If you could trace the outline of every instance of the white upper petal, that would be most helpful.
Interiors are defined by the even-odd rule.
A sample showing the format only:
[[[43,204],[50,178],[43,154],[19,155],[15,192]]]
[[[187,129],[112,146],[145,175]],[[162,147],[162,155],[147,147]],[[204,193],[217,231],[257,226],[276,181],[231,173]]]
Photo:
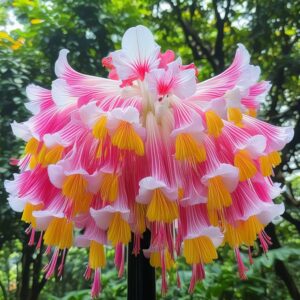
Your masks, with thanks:
[[[50,181],[55,187],[60,188],[62,187],[63,183],[64,180],[66,176],[64,172],[64,168],[60,165],[56,164],[57,165],[51,164],[53,165],[49,165],[47,171],[48,169],[48,174]]]
[[[136,59],[144,60],[149,58],[152,53],[154,49],[158,47],[154,40],[154,38],[150,30],[142,25],[138,25],[138,26],[130,28],[126,31],[122,39],[122,50],[124,50],[130,54],[131,58]]]
[[[136,123],[134,124],[138,124],[139,122],[139,111],[134,107],[127,107],[124,109],[120,108],[116,108],[111,111],[109,115],[109,120],[111,120],[115,119],[121,121],[125,121],[131,124]]]
[[[209,179],[217,176],[221,176],[224,183],[230,192],[234,191],[238,183],[239,179],[239,169],[229,164],[224,164],[222,163],[216,170],[202,177],[201,182],[206,185],[207,185]]]
[[[150,202],[153,192],[153,190],[157,189],[161,189],[164,194],[169,200],[173,201],[177,199],[178,197],[178,193],[177,189],[168,187],[165,183],[153,177],[149,176],[142,179],[139,183],[140,188],[139,189],[139,193],[136,199],[136,201],[143,204],[147,204]]]
[[[18,197],[11,195],[8,197],[8,201],[10,206],[13,210],[17,212],[21,212],[23,211],[25,206],[27,202],[25,201],[23,201]]]
[[[255,135],[248,139],[248,141],[241,147],[239,148],[242,150],[247,150],[250,154],[252,158],[255,158],[263,154],[264,151],[266,147],[266,138],[262,135]]]
[[[63,213],[59,213],[48,210],[41,210],[39,211],[33,211],[32,215],[35,217],[36,223],[36,230],[44,231],[45,230],[48,228],[49,224],[54,217],[58,218],[62,218],[64,217]]]
[[[188,235],[184,238],[187,239],[191,239],[196,238],[202,236],[206,236],[210,238],[216,248],[217,247],[222,243],[224,237],[222,233],[218,227],[210,226],[208,227],[204,227],[203,229],[199,229],[199,231],[195,232],[188,233]]]
[[[114,213],[119,212],[121,213],[122,217],[125,221],[128,221],[129,217],[129,213],[130,213],[128,209],[122,209],[108,205],[101,209],[97,210],[96,210],[92,208],[90,209],[90,213],[94,220],[97,225],[100,229],[107,230],[109,226]]]
[[[11,122],[11,127],[14,135],[19,138],[25,140],[23,141],[27,141],[33,137],[33,135],[28,125],[28,122],[21,123],[17,123],[15,120],[12,124]]]
[[[265,225],[266,225],[270,222],[275,219],[279,216],[283,214],[285,209],[284,203],[279,203],[281,204],[266,204],[264,209],[258,216],[259,220]]]
[[[93,126],[101,116],[105,115],[105,112],[100,109],[96,104],[96,102],[92,102],[85,105],[83,105],[79,110],[80,117],[84,124],[85,123],[90,128],[94,127]]]
[[[59,133],[55,133],[53,134],[46,134],[43,136],[43,140],[47,148],[52,148],[52,147],[60,145],[60,146],[64,146],[66,145],[63,141]]]

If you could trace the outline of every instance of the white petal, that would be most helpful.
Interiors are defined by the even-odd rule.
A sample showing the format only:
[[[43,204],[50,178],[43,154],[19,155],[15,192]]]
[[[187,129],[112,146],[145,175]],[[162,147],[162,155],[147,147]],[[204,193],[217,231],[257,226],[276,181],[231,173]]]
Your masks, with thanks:
[[[226,101],[226,107],[229,108],[238,108],[243,110],[244,108],[242,104],[241,105],[241,100],[245,95],[245,91],[237,87],[233,88],[235,89],[230,90],[225,93],[224,98]]]
[[[201,229],[197,232],[188,233],[188,235],[184,238],[187,239],[191,239],[196,238],[202,236],[206,236],[210,238],[216,248],[217,247],[222,243],[224,237],[219,228],[217,227],[210,226],[202,229]]]
[[[80,117],[84,124],[85,123],[90,128],[94,127],[93,126],[101,116],[105,114],[105,112],[100,109],[96,104],[96,102],[92,102],[85,105],[83,105],[79,110]]]
[[[14,179],[12,180],[5,180],[4,182],[4,186],[7,192],[7,193],[15,195],[18,194],[19,188],[18,177],[22,176],[21,175],[16,173],[14,175]]]
[[[61,138],[59,133],[55,133],[53,134],[46,134],[43,136],[43,140],[47,148],[52,148],[52,147],[60,145],[61,146],[65,146],[65,145]]]
[[[63,182],[65,178],[64,168],[60,165],[55,165],[51,164],[53,165],[49,165],[47,171],[48,169],[48,174],[50,181],[55,187],[60,188],[62,187],[63,183]]]
[[[130,53],[131,57],[135,59],[138,58],[142,61],[148,59],[152,54],[154,49],[158,47],[154,40],[154,38],[150,30],[142,25],[138,25],[138,26],[130,28],[126,31],[122,39],[122,50],[126,50],[126,53]]]
[[[19,197],[13,196],[9,196],[8,199],[9,204],[12,209],[17,212],[21,212],[23,211],[26,204],[26,201],[22,201]]]
[[[15,120],[12,124],[11,122],[11,127],[14,135],[19,138],[25,141],[29,141],[33,136],[31,131],[28,125],[28,122],[21,123],[17,123]]]
[[[272,204],[266,205],[266,207],[258,216],[259,220],[263,223],[262,224],[266,225],[274,219],[276,219],[276,218],[284,213],[285,209],[284,203],[279,203],[281,204]]]
[[[69,106],[77,103],[78,98],[76,97],[71,96],[71,95],[68,89],[68,86],[65,80],[61,79],[57,79],[52,82],[52,89],[51,91],[53,100],[57,106],[62,107]]]
[[[60,77],[64,75],[69,65],[67,59],[67,55],[69,52],[69,50],[65,49],[61,49],[59,53],[59,56],[55,64],[55,73],[57,77]]]
[[[243,147],[240,148],[249,151],[250,154],[252,158],[255,158],[263,154],[264,151],[266,147],[266,138],[262,135],[254,135],[256,136],[252,136]]]
[[[145,190],[153,190],[158,188],[162,188],[166,187],[166,184],[163,182],[154,178],[155,177],[148,176],[150,177],[146,177],[141,180],[140,180],[139,184],[140,188],[144,189]]]
[[[90,209],[90,213],[93,218],[95,221],[96,225],[100,228],[104,230],[107,230],[108,228],[113,215],[117,210],[113,207],[109,205],[99,210],[96,210],[92,208]]]
[[[116,68],[118,75],[122,80],[126,79],[139,77],[145,75],[144,72],[150,71],[155,68],[159,65],[159,54],[160,48],[154,41],[153,35],[146,27],[139,25],[139,26],[128,29],[125,33],[122,40],[122,49],[111,53],[113,64]]]
[[[61,218],[65,217],[64,216],[63,213],[57,213],[52,211],[46,210],[42,211],[33,211],[32,215],[35,217],[36,221],[36,229],[40,231],[44,231],[48,228],[49,224],[54,217]]]
[[[115,119],[128,122],[128,123],[133,124],[133,123],[138,124],[139,122],[139,111],[134,107],[127,107],[124,109],[120,108],[116,108],[111,111],[110,114],[109,118],[111,119]]]

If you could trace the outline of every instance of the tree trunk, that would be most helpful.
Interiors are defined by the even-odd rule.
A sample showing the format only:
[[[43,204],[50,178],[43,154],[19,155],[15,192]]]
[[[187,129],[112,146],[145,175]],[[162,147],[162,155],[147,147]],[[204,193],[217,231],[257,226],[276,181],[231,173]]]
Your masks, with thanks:
[[[131,243],[129,244],[128,259],[127,297],[128,300],[156,300],[155,277],[155,268],[151,267],[149,259],[145,258],[142,250],[148,248],[150,244],[150,239],[151,235],[149,229],[143,234],[143,238],[141,240],[141,249],[140,253],[136,256],[132,254],[133,250],[133,237]]]

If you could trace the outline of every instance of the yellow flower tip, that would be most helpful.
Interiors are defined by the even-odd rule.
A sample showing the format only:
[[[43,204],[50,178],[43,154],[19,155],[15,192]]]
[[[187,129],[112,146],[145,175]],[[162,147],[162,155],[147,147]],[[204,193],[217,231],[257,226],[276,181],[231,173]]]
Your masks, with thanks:
[[[208,186],[208,201],[207,206],[209,211],[215,209],[219,210],[225,207],[229,207],[232,203],[232,200],[231,195],[223,181],[221,176],[216,176],[214,177],[209,179]]]
[[[153,195],[151,200],[148,206],[146,215],[148,219],[150,222],[159,221],[170,223],[179,217],[178,205],[176,201],[170,201],[163,193],[160,189],[156,189],[153,191]]]
[[[33,155],[37,155],[38,153],[39,145],[39,141],[37,139],[33,138],[31,138],[27,143],[25,147],[25,151],[24,149],[25,155],[29,154]]]
[[[68,249],[72,246],[73,242],[73,222],[65,218],[60,218],[54,217],[51,221],[43,237],[45,245],[54,246],[59,248],[60,249]]]
[[[29,22],[31,22],[32,25],[33,23],[33,25],[42,23],[46,20],[38,19],[33,19]]]
[[[46,166],[44,162],[45,157],[47,150],[46,145],[45,147],[44,143],[38,152],[37,157],[37,163],[43,165],[41,166]]]
[[[239,230],[236,229],[238,228],[228,223],[226,223],[224,233],[224,243],[228,243],[231,248],[234,249],[242,245],[242,239],[239,233]]]
[[[242,127],[243,125],[242,121],[243,117],[241,110],[239,108],[231,107],[227,109],[227,114],[228,120],[232,122],[237,126]]]
[[[68,198],[73,204],[73,209],[72,211],[73,215],[86,212],[89,210],[89,206],[92,199],[92,194],[88,192],[87,191],[87,186],[88,184],[85,178],[80,174],[74,174],[66,177],[62,187],[62,194]]]
[[[145,219],[147,208],[147,206],[143,204],[137,203],[135,203],[134,208],[134,214],[136,222],[135,221],[136,226],[135,230],[137,234],[138,233],[141,234],[146,231],[146,224]]]
[[[121,243],[125,245],[128,244],[131,238],[131,232],[129,224],[122,218],[121,213],[115,213],[111,220],[108,230],[107,235],[108,240],[111,241],[112,245],[115,246],[119,243]]]
[[[135,131],[132,125],[129,123],[125,121],[121,121],[118,127],[114,133],[111,140],[113,145],[118,147],[119,149],[133,151],[136,155],[141,156],[145,155],[144,154],[144,144],[141,138]]]
[[[85,178],[80,174],[74,174],[66,177],[63,183],[62,190],[63,195],[74,200],[77,199],[79,200],[85,196],[87,190],[87,186],[88,184]]]
[[[275,151],[270,153],[269,153],[268,157],[269,157],[270,162],[273,166],[274,167],[278,166],[281,162],[281,157],[279,152]]]
[[[217,137],[221,134],[224,124],[222,120],[215,112],[211,111],[210,111],[205,112],[205,113],[207,128],[209,134],[215,137]]]
[[[253,246],[257,238],[257,235],[263,231],[265,226],[262,224],[256,216],[252,216],[245,221],[240,221],[240,223],[238,227],[238,231],[242,241],[246,246]]]
[[[176,137],[175,146],[175,158],[178,160],[183,161],[187,161],[193,164],[199,163],[205,161],[206,159],[206,153],[204,145],[198,142],[189,134],[185,133],[181,133]]]
[[[32,171],[38,164],[38,161],[36,156],[34,155],[32,155],[29,162],[29,167]]]
[[[184,241],[183,250],[183,255],[185,258],[187,263],[190,264],[204,263],[205,264],[210,263],[215,259],[218,257],[217,252],[210,238],[206,236],[202,236],[195,238],[191,239],[187,239]]]
[[[100,194],[103,201],[106,201],[111,203],[115,201],[117,198],[119,191],[119,182],[118,175],[114,174],[105,174],[103,177],[102,182],[100,188]]]
[[[247,114],[251,117],[256,118],[257,116],[257,110],[253,108],[249,108],[247,112]]]
[[[103,139],[107,136],[108,132],[107,127],[106,129],[107,122],[107,118],[106,116],[102,116],[95,124],[92,130],[92,133],[95,138],[99,139]]]
[[[92,240],[90,243],[89,262],[90,269],[91,268],[95,270],[95,269],[104,267],[106,264],[106,259],[103,245],[97,242]]]
[[[161,268],[162,266],[161,256],[161,252],[151,252],[150,257],[150,265],[155,268]],[[162,252],[164,252],[164,257],[166,270],[168,271],[175,266],[174,260],[172,258],[168,249],[166,249]]]
[[[22,215],[21,220],[27,223],[32,224],[30,225],[34,228],[36,228],[36,218],[31,214],[35,211],[38,211],[42,209],[43,208],[43,204],[42,203],[38,204],[32,204],[28,202],[27,202],[24,208]]]
[[[230,206],[232,204],[232,200],[231,195],[224,183],[221,176],[217,176],[210,179],[208,183],[208,196],[207,207],[208,215],[211,225],[216,226],[223,226],[224,220],[224,216],[223,209]]]
[[[238,168],[239,170],[239,175],[240,181],[244,181],[252,177],[256,174],[257,170],[257,169],[254,163],[249,154],[246,150],[241,150],[237,152],[234,157],[234,166]]]
[[[263,176],[271,176],[273,172],[271,158],[267,155],[260,157],[259,158],[260,169]]]
[[[58,162],[62,157],[63,151],[64,151],[64,147],[59,145],[57,146],[56,146],[47,150],[47,154],[46,152],[43,163],[46,167],[47,166],[50,164],[54,164]]]

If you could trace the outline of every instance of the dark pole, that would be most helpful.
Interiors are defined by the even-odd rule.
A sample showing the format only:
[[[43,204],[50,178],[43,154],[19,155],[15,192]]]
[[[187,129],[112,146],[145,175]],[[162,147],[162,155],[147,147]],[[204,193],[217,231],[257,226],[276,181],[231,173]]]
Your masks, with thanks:
[[[143,235],[140,245],[141,245],[141,249],[140,253],[136,256],[132,253],[133,251],[133,235],[132,240],[129,245],[128,258],[128,271],[127,294],[127,300],[156,300],[155,277],[155,268],[151,267],[149,259],[145,258],[142,252],[143,249],[147,249],[150,244],[150,232],[148,229]]]

